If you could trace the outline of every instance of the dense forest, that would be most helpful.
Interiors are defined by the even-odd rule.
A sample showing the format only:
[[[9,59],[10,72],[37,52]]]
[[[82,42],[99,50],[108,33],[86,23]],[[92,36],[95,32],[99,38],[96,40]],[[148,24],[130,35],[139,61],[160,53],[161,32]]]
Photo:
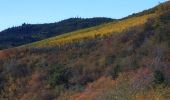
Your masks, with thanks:
[[[155,7],[155,11],[144,11],[149,13],[143,13],[137,15],[133,15],[120,20],[106,23],[101,25],[88,28],[50,38],[19,47],[2,50],[0,52],[0,98],[3,100],[170,100],[170,27],[170,2],[166,2]]]
[[[87,19],[81,18],[72,18],[64,20],[59,22],[47,24],[27,24],[25,23],[21,25],[23,26],[14,27],[7,29],[1,32],[0,33],[0,49],[4,49],[13,47],[22,45],[33,42],[41,40],[54,36],[61,35],[61,34],[73,31],[80,29],[86,28],[102,24],[113,21],[113,19],[109,18],[100,17],[96,18],[85,18]]]

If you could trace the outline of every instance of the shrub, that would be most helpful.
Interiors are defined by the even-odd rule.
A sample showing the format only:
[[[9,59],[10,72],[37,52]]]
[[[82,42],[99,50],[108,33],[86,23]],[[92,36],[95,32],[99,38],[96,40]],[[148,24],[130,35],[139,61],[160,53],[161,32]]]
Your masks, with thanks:
[[[155,71],[154,74],[154,83],[157,84],[161,84],[165,81],[163,73],[160,71]]]
[[[54,91],[54,95],[58,97],[62,91],[63,92],[64,92],[64,88],[65,89],[63,85],[57,85],[56,87],[55,85]]]
[[[162,16],[161,14],[160,19],[163,23],[168,23],[170,20],[170,11],[165,12]]]
[[[106,64],[106,65],[110,65],[114,63],[115,57],[114,55],[110,56],[109,56],[105,59],[107,59]]]
[[[66,67],[61,64],[57,64],[53,66],[52,66],[49,77],[49,84],[53,87],[57,86],[55,85],[59,85],[63,84],[67,85],[68,81],[68,80],[67,76],[68,78],[67,71]]]
[[[112,68],[111,75],[113,79],[117,78],[120,71],[120,67],[121,66],[117,65],[116,66]]]
[[[14,58],[10,59],[10,60],[5,62],[3,66],[5,69],[4,69],[6,73],[7,74],[8,74],[15,79],[18,78],[24,77],[28,75],[29,74],[31,69],[25,64],[21,64],[18,62],[17,61],[15,58]]]
[[[130,86],[129,81],[130,76],[127,74],[121,75],[120,73],[120,75],[115,81],[115,85],[109,89],[105,91],[101,94],[95,97],[94,100],[135,100],[135,94],[133,88]]]

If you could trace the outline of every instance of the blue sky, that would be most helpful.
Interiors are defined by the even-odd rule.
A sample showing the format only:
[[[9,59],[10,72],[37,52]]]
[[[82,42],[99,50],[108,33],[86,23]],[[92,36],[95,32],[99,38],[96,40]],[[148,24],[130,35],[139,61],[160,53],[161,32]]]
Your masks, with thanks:
[[[103,17],[120,18],[124,17],[135,12],[137,12],[153,7],[159,3],[159,2],[163,2],[168,0],[0,0],[0,30],[2,30],[9,27],[21,25],[23,23],[34,23],[32,24],[39,23],[45,23],[56,22],[67,18],[74,17],[81,17],[85,18],[98,17]]]

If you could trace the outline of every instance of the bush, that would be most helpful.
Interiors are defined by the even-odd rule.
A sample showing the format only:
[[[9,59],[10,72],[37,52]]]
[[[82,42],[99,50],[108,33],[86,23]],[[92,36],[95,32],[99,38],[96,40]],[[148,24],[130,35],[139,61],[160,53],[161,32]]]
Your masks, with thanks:
[[[161,14],[160,19],[163,23],[168,23],[170,20],[170,11],[165,12],[162,16]]]
[[[107,59],[106,64],[107,66],[113,64],[115,59],[115,56],[113,55],[111,56],[109,56],[105,59]]]
[[[160,71],[155,71],[154,74],[154,83],[157,84],[161,84],[165,81],[163,73]]]
[[[52,68],[50,72],[49,79],[49,83],[52,87],[56,87],[55,86],[63,84],[67,85],[68,81],[68,80],[67,76],[68,78],[67,71],[66,67],[60,64],[55,64],[57,65],[52,66]]]
[[[30,73],[31,69],[25,64],[21,64],[18,62],[17,62],[16,58],[14,58],[10,59],[10,60],[5,62],[3,66],[4,67],[4,71],[7,75],[8,74],[15,79],[18,78],[25,77]]]
[[[60,93],[64,92],[65,89],[63,85],[57,85],[59,86],[55,86],[54,91],[55,92],[53,92],[56,97],[60,96]]]
[[[111,75],[113,79],[117,78],[120,71],[120,67],[121,66],[117,65],[112,69],[111,74]]]

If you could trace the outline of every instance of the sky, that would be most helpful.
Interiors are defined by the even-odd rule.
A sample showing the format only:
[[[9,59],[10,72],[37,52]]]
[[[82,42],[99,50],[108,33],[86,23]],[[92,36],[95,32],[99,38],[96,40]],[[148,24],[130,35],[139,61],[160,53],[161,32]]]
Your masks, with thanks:
[[[56,22],[61,20],[73,17],[80,17],[85,18],[100,17],[121,18],[131,14],[139,12],[149,8],[153,7],[161,2],[168,1],[166,0],[0,0],[0,31],[13,26],[17,26],[22,24],[23,23],[35,24]]]

